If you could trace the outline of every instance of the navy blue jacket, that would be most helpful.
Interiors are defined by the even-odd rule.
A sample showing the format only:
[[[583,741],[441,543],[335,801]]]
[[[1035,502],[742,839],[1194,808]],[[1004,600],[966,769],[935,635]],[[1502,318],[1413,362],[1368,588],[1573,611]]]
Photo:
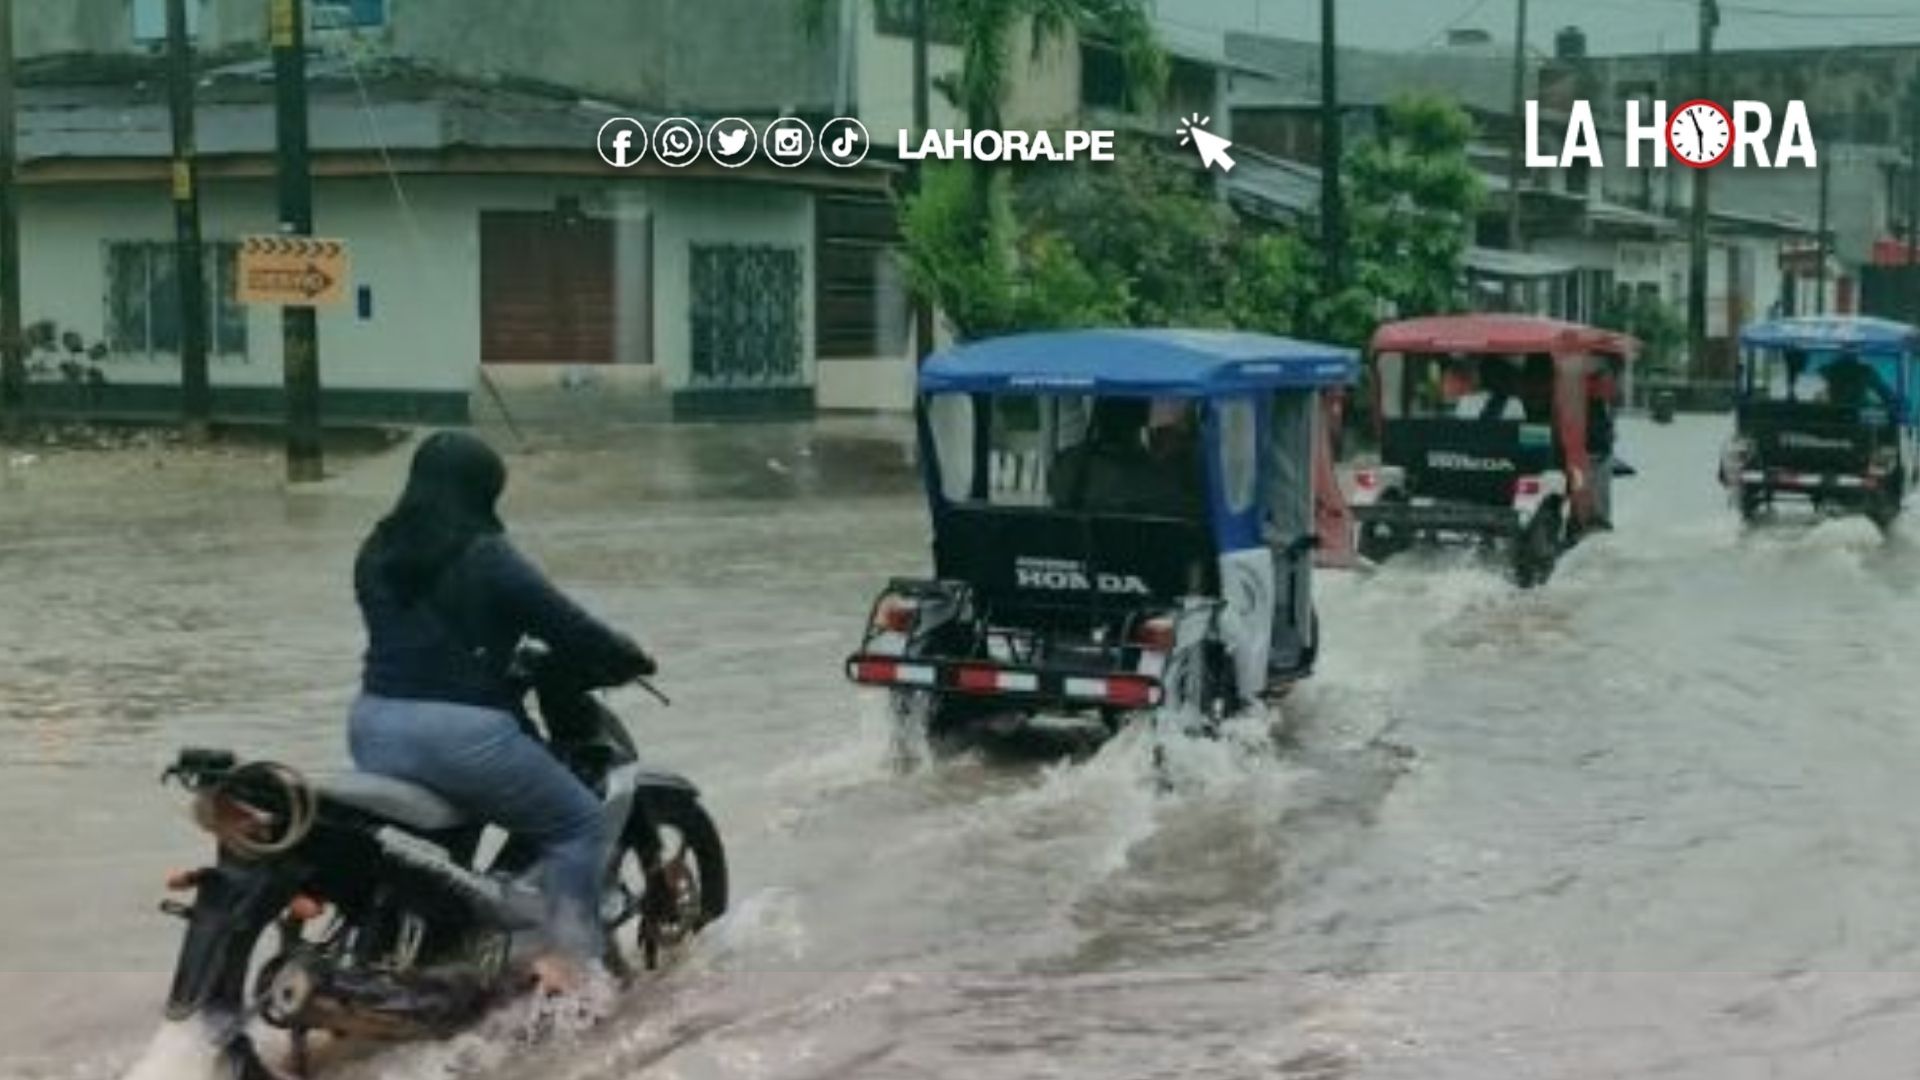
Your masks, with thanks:
[[[368,634],[362,682],[364,692],[388,698],[443,701],[517,711],[519,694],[504,672],[516,645],[525,637],[545,643],[571,667],[595,673],[604,686],[652,672],[652,662],[633,640],[601,623],[562,594],[500,534],[475,539],[442,573],[428,600],[408,604],[398,597],[364,554],[355,563],[355,591]]]

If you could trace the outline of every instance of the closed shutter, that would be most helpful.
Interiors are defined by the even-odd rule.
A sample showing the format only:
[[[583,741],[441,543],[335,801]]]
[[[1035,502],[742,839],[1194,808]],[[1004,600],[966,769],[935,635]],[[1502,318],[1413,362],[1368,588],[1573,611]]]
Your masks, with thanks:
[[[481,217],[482,360],[489,363],[610,363],[614,357],[614,234],[611,222],[590,218],[568,218],[545,212],[484,212]]]

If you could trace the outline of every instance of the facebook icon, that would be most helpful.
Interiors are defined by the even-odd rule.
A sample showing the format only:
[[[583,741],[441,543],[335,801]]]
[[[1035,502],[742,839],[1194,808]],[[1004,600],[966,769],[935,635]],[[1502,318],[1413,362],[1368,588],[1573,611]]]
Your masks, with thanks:
[[[617,117],[607,120],[598,133],[597,148],[602,159],[616,168],[627,168],[639,162],[646,152],[648,135],[645,127],[636,120],[626,117]]]

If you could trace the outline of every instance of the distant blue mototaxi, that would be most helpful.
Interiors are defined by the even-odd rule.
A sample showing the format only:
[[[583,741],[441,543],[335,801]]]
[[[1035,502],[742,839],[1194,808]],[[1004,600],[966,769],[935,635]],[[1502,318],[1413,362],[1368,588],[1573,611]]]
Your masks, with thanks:
[[[1831,515],[1863,514],[1884,527],[1902,512],[1905,495],[1920,478],[1920,454],[1916,453],[1915,391],[1920,390],[1920,328],[1886,319],[1857,316],[1815,316],[1774,319],[1751,324],[1740,334],[1741,356],[1735,387],[1735,433],[1723,452],[1719,477],[1743,517],[1751,522],[1771,513],[1782,500],[1803,501],[1819,513]]]

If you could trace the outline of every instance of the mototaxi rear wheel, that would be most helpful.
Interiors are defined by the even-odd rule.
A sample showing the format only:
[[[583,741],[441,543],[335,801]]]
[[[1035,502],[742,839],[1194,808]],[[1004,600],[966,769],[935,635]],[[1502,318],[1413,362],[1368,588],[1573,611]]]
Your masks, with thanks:
[[[1552,575],[1563,547],[1564,519],[1562,505],[1556,499],[1542,507],[1515,540],[1514,569],[1516,583],[1522,588],[1530,588],[1545,584]]]

